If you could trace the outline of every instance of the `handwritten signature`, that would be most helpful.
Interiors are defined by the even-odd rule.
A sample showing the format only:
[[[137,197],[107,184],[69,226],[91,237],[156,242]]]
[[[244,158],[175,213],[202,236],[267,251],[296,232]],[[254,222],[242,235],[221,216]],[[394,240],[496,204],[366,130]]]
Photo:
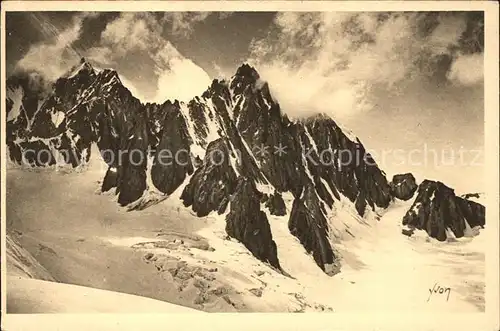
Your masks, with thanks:
[[[432,289],[429,289],[429,296],[427,300],[427,302],[428,302],[433,294],[442,295],[447,295],[446,300],[447,301],[448,301],[451,293],[451,288],[447,287],[443,287],[441,286],[437,283],[435,283]]]

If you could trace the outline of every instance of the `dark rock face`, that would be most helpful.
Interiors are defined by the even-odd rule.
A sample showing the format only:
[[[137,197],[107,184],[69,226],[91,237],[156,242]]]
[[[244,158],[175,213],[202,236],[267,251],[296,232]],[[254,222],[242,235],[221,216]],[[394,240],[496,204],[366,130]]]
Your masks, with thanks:
[[[83,138],[77,128],[69,127],[67,110],[74,108],[75,104],[70,95],[75,95],[86,87],[88,82],[82,81],[76,78],[67,78],[63,77],[56,81],[50,94],[45,83],[28,75],[21,74],[17,77],[12,77],[7,80],[7,107],[6,140],[12,160],[19,164],[23,163],[23,158],[30,166],[42,166],[53,165],[61,161],[71,164],[85,162],[87,158],[88,150],[87,140]],[[69,85],[65,93],[60,92],[57,86],[64,85],[64,81]],[[56,154],[61,154],[62,159],[56,160]]]
[[[328,234],[328,224],[325,215],[326,211],[324,206],[317,196],[313,187],[307,186],[301,197],[295,199],[293,205],[288,225],[291,234],[297,237],[308,253],[312,253],[314,259],[317,264],[323,271],[329,275],[335,275],[338,271],[338,267],[335,256],[329,241]]]
[[[472,227],[479,226],[484,227],[485,223],[485,207],[479,204],[456,196],[453,190],[442,183],[428,180],[425,180],[419,185],[417,198],[412,206],[403,219],[403,225],[407,225],[411,229],[425,230],[430,236],[440,241],[444,241],[447,239],[446,230],[450,229],[456,238],[463,237],[466,226],[466,222]]]
[[[146,120],[142,113],[135,113],[131,122],[133,123],[128,129],[126,134],[121,136],[120,147],[120,161],[118,165],[117,189],[118,195],[118,204],[125,206],[135,201],[141,197],[146,189],[146,180],[147,158],[148,144],[146,126]]]
[[[410,237],[414,234],[414,229],[402,229],[402,234],[407,236]]]
[[[412,198],[414,194],[418,187],[416,183],[415,177],[410,173],[404,174],[398,174],[393,176],[393,180],[390,184],[391,190],[391,195],[396,198],[406,201]]]
[[[278,190],[282,192],[290,191],[297,197],[305,185],[314,184],[321,199],[331,207],[336,199],[340,199],[339,191],[354,202],[357,198],[362,199],[373,208],[376,206],[386,208],[391,200],[389,185],[383,173],[359,141],[348,138],[332,119],[325,115],[319,115],[305,120],[292,122],[282,113],[278,103],[272,99],[267,83],[259,83],[260,77],[253,67],[245,65],[239,68],[230,85],[233,92],[234,109],[233,114],[238,130],[253,152],[266,179]],[[363,201],[359,201],[359,206],[363,205]]]
[[[111,168],[116,169],[116,175],[108,173],[101,189],[105,191],[115,186],[120,205],[126,205],[140,198],[146,189],[147,152],[149,148],[149,127],[148,118],[143,106],[122,84],[116,72],[108,69],[98,73],[84,58],[78,65],[65,75],[54,82],[46,95],[37,94],[26,88],[19,92],[19,87],[26,87],[20,83],[10,87],[8,98],[11,107],[10,132],[8,142],[9,149],[13,154],[12,159],[17,162],[22,161],[22,155],[33,150],[40,160],[28,159],[28,163],[34,166],[50,165],[64,163],[76,167],[89,161],[91,152],[91,145],[96,143],[104,160]],[[27,113],[32,117],[29,121],[23,119]]]
[[[485,207],[481,204],[463,198],[457,197],[457,203],[463,216],[471,227],[477,227],[475,226],[485,227]]]
[[[301,171],[303,167],[301,161],[301,149],[296,136],[296,130],[287,117],[282,114],[279,106],[271,97],[266,83],[258,89],[256,83],[259,77],[256,71],[248,66],[242,66],[237,72],[231,83],[231,87],[234,91],[234,115],[237,125],[237,129],[250,148],[259,164],[261,170],[268,182],[272,184],[276,189],[283,192],[287,191],[298,192],[303,184]]]
[[[276,268],[281,269],[278,258],[276,245],[272,238],[271,230],[265,213],[260,208],[261,193],[256,188],[252,180],[245,179],[240,177],[234,194],[231,199],[230,213],[226,217],[226,231],[228,235],[243,243],[255,257],[262,261],[267,262]]]
[[[203,165],[197,169],[182,193],[181,198],[184,202],[184,206],[192,206],[192,208],[200,217],[208,215],[212,211],[216,211],[220,214],[224,213],[230,196],[235,190],[237,181],[237,176],[229,162],[230,158],[226,140],[221,138],[210,143],[208,146]]]
[[[78,139],[75,144],[73,139],[68,136],[68,133],[63,133],[57,138],[51,140],[52,146],[56,148],[59,154],[63,156],[64,162],[71,165],[72,167],[76,167],[83,163],[87,163],[90,159],[91,154],[90,147],[90,143],[84,142],[86,141],[82,139]]]
[[[141,197],[146,189],[146,182],[149,145],[149,130],[147,114],[139,100],[133,97],[130,92],[122,85],[115,71],[103,70],[95,79],[91,86],[84,95],[86,101],[79,106],[80,116],[71,116],[71,122],[80,123],[87,123],[86,128],[82,127],[81,132],[87,132],[86,137],[89,147],[94,141],[97,145],[103,159],[111,168],[116,169],[116,192],[119,204],[125,206],[135,201]],[[78,120],[81,116],[84,120]]]
[[[160,140],[156,150],[151,174],[153,183],[161,192],[168,194],[173,193],[184,181],[187,175],[193,174],[194,169],[191,161],[190,150],[191,139],[188,132],[186,124],[180,110],[178,103],[172,104],[168,101],[164,106],[166,108],[161,140]]]
[[[362,191],[358,193],[358,196],[355,201],[355,207],[358,214],[362,216],[365,214],[367,205],[366,199],[363,192]]]
[[[286,215],[286,207],[283,199],[280,193],[278,192],[273,193],[275,194],[271,194],[265,202],[265,207],[268,208],[271,214],[277,216],[282,216]]]
[[[117,173],[116,168],[109,167],[106,173],[106,174],[102,183],[101,190],[102,192],[106,192],[117,186]]]
[[[236,167],[239,174],[247,178],[251,178],[261,183],[269,183],[259,168],[254,155],[252,155],[252,150],[248,148],[235,122],[234,114],[229,114],[235,111],[229,107],[232,103],[231,94],[226,83],[223,81],[214,80],[209,88],[204,94],[211,102],[214,108],[216,114],[219,127],[219,134],[227,139],[228,143],[228,147],[233,155],[236,159]]]
[[[363,199],[372,209],[376,206],[386,208],[390,202],[390,189],[384,173],[379,169],[376,163],[358,139],[354,141],[347,137],[337,124],[330,118],[324,115],[319,115],[307,121],[303,132],[303,140],[309,140],[311,147],[307,147],[310,157],[309,170],[314,177],[318,177],[328,184],[328,188],[338,200],[338,191],[353,202],[358,201],[360,217],[364,215]]]
[[[55,164],[55,158],[47,143],[40,140],[36,140],[32,142],[24,142],[20,144],[21,149],[23,152],[24,159],[31,165],[36,166],[50,166]]]
[[[196,137],[194,138],[200,141],[205,141],[209,133],[207,128],[208,120],[213,120],[214,115],[210,111],[203,101],[198,97],[196,97],[188,103],[189,113],[190,116],[193,121],[193,124]],[[207,120],[207,116],[209,117]]]

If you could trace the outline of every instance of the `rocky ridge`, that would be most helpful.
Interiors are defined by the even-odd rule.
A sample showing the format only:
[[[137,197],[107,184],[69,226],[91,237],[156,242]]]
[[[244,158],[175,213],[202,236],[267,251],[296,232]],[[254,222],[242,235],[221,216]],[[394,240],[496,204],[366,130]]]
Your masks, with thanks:
[[[473,229],[478,227],[482,229],[485,225],[485,207],[479,203],[456,196],[454,190],[439,181],[424,180],[418,187],[417,196],[413,204],[406,214],[403,219],[403,224],[409,228],[410,233],[415,229],[424,230],[432,237],[442,241],[473,235]]]
[[[108,168],[102,183],[101,191],[114,190],[120,205],[141,209],[178,190],[185,206],[190,208],[200,217],[216,212],[226,217],[226,232],[244,244],[256,257],[280,269],[278,255],[266,215],[261,209],[261,202],[274,215],[289,215],[289,229],[322,270],[331,275],[338,272],[338,264],[329,235],[328,213],[342,194],[354,204],[360,217],[377,208],[387,208],[394,196],[407,199],[414,187],[410,180],[403,193],[391,187],[382,171],[358,139],[345,132],[327,115],[319,114],[306,119],[291,120],[281,111],[279,103],[272,97],[268,84],[261,80],[256,70],[247,64],[242,65],[229,81],[214,80],[205,92],[186,103],[168,100],[162,104],[143,103],[132,95],[114,70],[97,70],[83,58],[70,72],[57,80],[48,94],[41,94],[29,84],[29,80],[12,78],[7,81],[7,145],[11,161],[32,166],[62,166],[81,167],[91,158],[91,145],[96,144]],[[292,210],[286,210],[280,194],[290,192],[294,198]],[[442,238],[441,231],[431,230],[432,234]],[[478,210],[475,205],[468,209],[473,214]]]

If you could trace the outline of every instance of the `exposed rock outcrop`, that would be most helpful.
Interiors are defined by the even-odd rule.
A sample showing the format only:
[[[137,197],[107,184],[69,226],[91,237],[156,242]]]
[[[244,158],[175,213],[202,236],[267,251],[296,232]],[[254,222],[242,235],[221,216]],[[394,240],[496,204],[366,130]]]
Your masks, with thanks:
[[[414,176],[410,172],[405,174],[400,174],[394,175],[391,184],[390,182],[391,194],[392,196],[398,199],[406,201],[412,198],[414,194],[418,187]]]
[[[126,129],[127,134],[120,136],[120,153],[118,153],[119,159],[117,177],[117,182],[118,204],[125,206],[135,201],[141,197],[146,189],[146,179],[148,144],[147,128],[146,119],[143,112],[135,112],[129,120],[132,124],[127,124]]]
[[[101,192],[106,192],[117,186],[117,173],[116,168],[111,167],[110,166],[106,172],[101,188]]]
[[[185,206],[191,206],[198,216],[206,216],[212,211],[218,211],[221,215],[226,209],[230,195],[234,192],[237,182],[237,176],[230,163],[230,156],[226,140],[221,138],[212,142],[208,146],[207,151],[202,165],[197,169],[184,189],[181,196]]]
[[[273,241],[270,227],[265,213],[260,208],[261,193],[256,188],[252,180],[246,179],[239,177],[238,184],[236,190],[231,199],[230,211],[226,218],[226,231],[228,235],[243,243],[255,257],[262,261],[267,262],[276,268],[281,269],[278,258],[276,243]]]
[[[389,186],[384,172],[379,169],[376,163],[358,139],[354,137],[348,137],[335,121],[325,115],[319,115],[306,121],[304,129],[301,134],[301,142],[308,154],[308,169],[312,176],[317,187],[323,186],[333,193],[327,195],[338,199],[338,191],[354,203],[357,199],[365,201],[372,209],[376,207],[385,208],[389,205],[391,199]],[[360,216],[364,215],[363,201],[358,201]],[[319,181],[327,185],[319,185]],[[327,204],[329,199],[323,199]]]
[[[286,207],[283,199],[280,193],[278,192],[274,192],[276,193],[270,195],[266,201],[265,203],[265,207],[268,208],[272,216],[273,215],[278,216],[282,216],[286,215]]]
[[[162,134],[156,150],[154,152],[154,159],[151,172],[152,181],[155,187],[165,194],[171,194],[182,184],[187,176],[192,174],[194,170],[190,154],[190,146],[192,142],[190,138],[185,120],[181,113],[179,103],[177,102],[173,104],[168,101],[161,107],[165,108],[163,111],[165,115],[162,128]]]
[[[295,199],[293,205],[288,225],[291,234],[297,237],[305,248],[308,253],[312,253],[314,259],[317,264],[323,271],[329,275],[334,275],[339,271],[338,262],[331,246],[328,235],[328,224],[325,215],[326,211],[324,205],[317,196],[316,192],[312,186],[307,186],[301,196]]]
[[[457,203],[459,207],[462,214],[466,220],[469,226],[473,228],[478,226],[483,228],[485,225],[485,206],[476,202],[461,198],[457,196]]]
[[[407,226],[411,229],[425,230],[429,236],[435,238],[440,241],[445,241],[450,235],[449,230],[457,238],[463,237],[467,229],[478,226],[484,227],[485,223],[485,206],[456,196],[453,190],[440,182],[425,180],[419,185],[417,198],[410,209],[403,218],[403,225]]]

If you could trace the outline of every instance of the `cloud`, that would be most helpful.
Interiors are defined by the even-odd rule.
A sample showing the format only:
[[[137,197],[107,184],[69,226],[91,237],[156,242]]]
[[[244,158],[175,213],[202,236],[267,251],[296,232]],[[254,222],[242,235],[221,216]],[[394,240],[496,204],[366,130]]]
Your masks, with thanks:
[[[89,59],[101,64],[108,65],[114,63],[113,57],[114,57],[112,48],[110,47],[97,46],[89,49],[85,52],[85,56]]]
[[[128,78],[124,75],[123,74],[119,74],[120,81],[122,82],[122,85],[126,87],[132,94],[135,97],[142,101],[145,101],[149,99],[135,86],[135,85],[132,80]]]
[[[216,78],[220,80],[224,80],[227,76],[223,69],[216,63],[218,62],[212,61],[212,66],[216,73]]]
[[[171,34],[190,34],[195,22],[200,22],[213,13],[168,13],[163,15],[139,12],[135,13],[125,12],[108,23],[93,47],[81,51],[72,46],[81,38],[84,19],[98,15],[93,13],[78,13],[64,29],[57,28],[42,14],[33,14],[31,18],[45,36],[45,40],[32,46],[27,53],[17,64],[17,70],[25,72],[38,72],[48,81],[53,81],[61,76],[84,56],[99,66],[113,68],[118,71],[123,82],[135,96],[146,102],[164,102],[168,98],[186,100],[202,93],[210,84],[210,78],[206,72],[189,59],[185,58],[164,35],[166,14],[171,21]]]
[[[450,70],[448,74],[448,78],[454,82],[464,85],[474,85],[483,82],[484,74],[483,61],[484,63],[483,54],[471,54],[469,55],[462,55],[458,56],[452,64]]]
[[[151,13],[122,13],[118,18],[108,24],[102,33],[99,46],[93,47],[87,51],[87,56],[93,60],[105,65],[113,65],[117,67],[127,67],[134,73],[128,75],[128,86],[136,86],[134,95],[140,97],[141,101],[162,103],[168,99],[175,99],[186,101],[193,97],[202,93],[210,85],[210,78],[206,72],[189,59],[185,58],[163,34],[163,19]],[[177,31],[189,29],[190,23],[202,19],[203,15],[187,16],[173,15],[177,23],[173,25]],[[150,86],[153,77],[156,82],[156,91],[152,93],[145,93],[134,80],[140,79],[147,80]],[[149,76],[143,77],[140,68],[130,65],[134,61],[139,61],[144,65],[150,67],[154,77]]]
[[[48,81],[52,81],[60,77],[79,61],[82,55],[98,66],[116,69],[125,85],[144,102],[163,102],[168,98],[173,99],[186,100],[202,93],[210,84],[211,80],[208,74],[200,67],[180,53],[166,36],[189,37],[197,24],[216,14],[219,19],[227,19],[233,13],[227,12],[170,12],[166,13],[124,12],[114,19],[107,23],[98,40],[88,49],[76,49],[73,45],[77,44],[82,36],[82,25],[87,17],[96,17],[99,14],[86,12],[74,15],[72,21],[63,29],[54,26],[46,15],[35,13],[30,15],[30,19],[38,28],[45,37],[45,40],[32,46],[27,53],[17,64],[17,70],[25,72],[38,72]]]
[[[207,89],[211,81],[209,76],[205,71],[190,60],[178,57],[172,57],[168,63],[171,70],[165,70],[159,75],[158,84],[158,91],[155,98],[157,102],[163,102],[167,99],[177,99],[181,101],[189,101],[195,96],[200,94]]]
[[[147,13],[134,13],[124,12],[116,19],[108,23],[101,35],[101,41],[102,45],[112,47],[116,56],[122,56],[128,52],[134,50],[148,50],[154,47],[156,42],[160,42],[162,29],[156,20],[153,14]]]
[[[208,12],[172,12],[168,13],[165,13],[164,20],[169,21],[172,26],[172,33],[185,37],[189,36],[192,32],[195,24],[199,22],[203,21],[212,13]]]
[[[117,67],[128,67],[130,72],[125,85],[131,89],[133,94],[145,102],[157,102],[161,103],[169,99],[175,99],[186,101],[195,96],[202,93],[210,84],[210,78],[206,72],[189,59],[185,58],[163,34],[162,18],[150,13],[122,13],[118,18],[108,24],[101,35],[100,45],[88,50],[87,56],[93,60],[105,65],[113,65]],[[203,15],[197,16],[186,16],[174,15],[175,22],[174,26],[177,32],[188,28],[190,22],[201,20]],[[156,91],[152,93],[146,93],[152,91],[143,91],[136,81],[140,77],[151,85],[152,77],[156,84]],[[139,68],[131,65],[130,61],[139,61],[145,66],[150,68],[154,77],[149,76],[143,77]]]
[[[461,37],[467,26],[466,17],[461,14],[444,14],[436,16],[418,13],[308,13],[286,12],[277,14],[274,23],[274,29],[266,38],[252,41],[250,62],[256,66],[263,79],[269,81],[273,92],[282,105],[283,110],[291,115],[301,116],[305,113],[318,112],[325,112],[337,117],[347,117],[355,115],[372,108],[371,89],[382,87],[387,90],[398,89],[403,82],[424,77],[431,79],[438,74],[439,67],[444,65],[443,57],[452,56],[459,46]]]
[[[460,39],[467,27],[467,21],[465,16],[459,15],[461,16],[439,16],[436,24],[438,24],[427,40],[428,46],[436,54],[448,54],[450,51],[450,47],[455,47],[459,45]]]
[[[34,71],[18,71],[12,79],[17,80],[20,82],[24,82],[28,84],[24,85],[23,83],[23,87],[28,89],[30,95],[37,96],[37,99],[43,99],[48,96],[51,91],[53,81],[50,81],[44,76],[38,72]],[[12,78],[8,77],[7,81]]]
[[[174,35],[189,38],[193,30],[197,23],[204,21],[210,16],[217,15],[218,19],[222,20],[227,18],[231,16],[233,12],[165,12],[161,21],[162,23],[166,23],[170,24],[171,31]]]
[[[35,71],[42,75],[49,80],[55,80],[67,71],[73,65],[78,61],[79,53],[72,45],[80,36],[83,21],[88,17],[94,17],[98,14],[92,13],[80,13],[73,17],[71,24],[67,28],[60,30],[47,21],[42,21],[35,16],[32,17],[34,21],[39,23],[40,29],[47,39],[41,42],[32,45],[24,57],[16,64],[16,70],[26,71],[28,72]]]

